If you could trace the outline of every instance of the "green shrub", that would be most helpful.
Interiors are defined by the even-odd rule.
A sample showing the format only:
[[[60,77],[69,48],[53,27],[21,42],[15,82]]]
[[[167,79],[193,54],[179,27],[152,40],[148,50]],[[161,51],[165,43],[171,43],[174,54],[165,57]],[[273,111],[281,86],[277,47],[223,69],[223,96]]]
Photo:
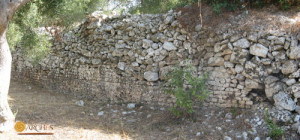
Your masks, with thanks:
[[[167,80],[164,85],[166,86],[165,91],[166,92],[175,96],[176,98],[176,102],[171,109],[172,112],[177,116],[187,115],[192,113],[194,112],[193,107],[195,101],[200,101],[200,102],[207,98],[210,93],[206,85],[206,81],[209,75],[205,74],[204,74],[200,77],[194,76],[192,73],[196,70],[190,65],[189,65],[185,67],[177,67],[167,74]],[[188,87],[184,86],[188,84]]]
[[[268,129],[270,134],[270,138],[271,137],[273,138],[282,136],[284,133],[284,129],[283,131],[282,127],[279,126],[274,123],[270,117],[268,111],[268,109],[266,109],[265,112],[265,120],[267,124]]]
[[[185,5],[189,5],[194,3],[198,1],[199,0],[142,0],[140,6],[132,8],[130,11],[130,13],[135,14],[155,14],[164,13],[172,9],[181,8],[179,7],[184,7]]]

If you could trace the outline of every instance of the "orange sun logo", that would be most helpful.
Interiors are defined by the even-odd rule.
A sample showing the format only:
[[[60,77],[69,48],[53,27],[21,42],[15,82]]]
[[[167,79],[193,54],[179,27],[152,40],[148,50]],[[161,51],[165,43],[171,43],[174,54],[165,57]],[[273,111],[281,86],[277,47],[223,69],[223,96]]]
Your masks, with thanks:
[[[18,132],[21,132],[25,130],[26,126],[24,122],[16,122],[15,127],[14,125],[14,129]]]

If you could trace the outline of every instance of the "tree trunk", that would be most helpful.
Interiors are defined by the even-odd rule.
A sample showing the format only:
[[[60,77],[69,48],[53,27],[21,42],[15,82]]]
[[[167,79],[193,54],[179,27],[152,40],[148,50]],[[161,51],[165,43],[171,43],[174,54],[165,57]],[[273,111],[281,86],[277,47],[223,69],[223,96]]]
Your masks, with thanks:
[[[7,44],[6,33],[9,22],[12,18],[12,17],[17,10],[31,0],[0,0],[0,132],[10,131],[13,127],[15,118],[8,104],[7,98],[8,96],[8,92],[10,83],[11,69],[12,58],[8,43]]]
[[[1,36],[1,32],[0,34],[0,132],[8,131],[12,129],[13,128],[14,120],[14,116],[9,106],[7,99],[9,89],[11,72],[11,67],[12,59],[11,54],[8,43],[7,42],[6,35],[6,31],[5,30]]]

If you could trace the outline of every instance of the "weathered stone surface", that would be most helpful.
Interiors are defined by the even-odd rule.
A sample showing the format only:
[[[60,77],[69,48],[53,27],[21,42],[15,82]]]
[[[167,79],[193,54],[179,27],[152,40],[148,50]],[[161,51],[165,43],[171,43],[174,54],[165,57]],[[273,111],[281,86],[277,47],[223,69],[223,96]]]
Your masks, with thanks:
[[[118,68],[123,71],[125,70],[125,68],[126,64],[123,62],[119,62],[118,64]]]
[[[224,58],[220,57],[211,57],[208,61],[208,65],[211,66],[220,66],[224,65]]]
[[[177,50],[177,48],[172,44],[174,43],[168,42],[167,41],[163,44],[163,48],[169,51]]]
[[[266,57],[268,52],[268,48],[267,48],[261,44],[255,44],[251,46],[250,49],[250,54],[262,57],[266,58],[264,57]]]
[[[275,95],[274,96],[273,98],[275,102],[275,106],[281,108],[291,111],[295,110],[296,106],[295,102],[292,99],[289,95],[282,91],[281,91]]]
[[[150,71],[148,71],[144,73],[144,78],[148,81],[153,82],[158,80],[159,78],[158,73]]]
[[[292,119],[292,115],[291,112],[290,112],[286,110],[279,110],[275,108],[271,109],[268,111],[268,112],[270,116],[273,120],[275,120],[276,123],[280,123],[284,122],[284,123],[288,122]]]
[[[297,62],[293,60],[288,60],[290,61],[286,61],[282,66],[282,69],[281,70],[283,74],[289,74],[294,72],[297,71],[298,67],[298,66]]]
[[[245,87],[249,89],[262,89],[263,88],[260,83],[257,82],[253,80],[247,78],[245,82]]]
[[[244,48],[242,49],[249,48],[250,44],[250,43],[246,38],[242,38],[244,39],[241,39],[233,43],[233,46],[235,47]]]

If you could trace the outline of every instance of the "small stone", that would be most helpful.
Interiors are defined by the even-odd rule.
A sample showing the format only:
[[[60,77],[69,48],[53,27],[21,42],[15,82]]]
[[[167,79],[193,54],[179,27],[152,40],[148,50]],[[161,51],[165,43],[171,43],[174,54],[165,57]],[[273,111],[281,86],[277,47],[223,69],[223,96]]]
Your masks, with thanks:
[[[144,73],[144,78],[148,81],[153,82],[158,80],[159,78],[159,76],[157,72],[148,71]]]
[[[232,140],[232,138],[228,136],[226,136],[225,135],[224,140]]]
[[[244,140],[247,140],[248,139],[248,135],[247,132],[243,132],[242,135]]]
[[[100,116],[104,115],[104,113],[105,112],[101,111],[100,112],[99,111],[97,115]]]
[[[197,137],[201,136],[201,132],[197,132],[196,135]]]
[[[211,66],[223,66],[224,64],[224,58],[222,57],[211,57],[208,61],[208,65]]]
[[[127,108],[131,109],[135,108],[136,104],[134,103],[129,103],[128,105],[127,103]]]
[[[199,32],[200,30],[201,32],[202,27],[201,23],[200,25],[199,23],[196,27],[195,25],[195,31]]]
[[[254,140],[260,140],[260,137],[255,137]]]
[[[78,100],[80,101],[76,101],[76,104],[79,106],[84,106],[84,101],[82,100]]]
[[[153,42],[153,41],[145,39],[143,39],[143,46],[142,47],[146,49],[150,48],[152,46]]]
[[[174,45],[173,43],[169,42],[166,41],[163,45],[162,47],[167,50],[170,51],[177,50],[177,49]]]
[[[241,39],[233,43],[233,46],[236,47],[245,48],[243,49],[248,48],[249,48],[250,44],[250,43],[247,39],[243,38],[244,39]]]
[[[265,57],[267,56],[268,52],[268,48],[267,48],[261,44],[255,44],[251,46],[250,49],[250,54],[262,57],[266,58]]]
[[[119,62],[118,64],[118,68],[123,71],[125,70],[125,65],[127,65],[123,62]]]
[[[298,70],[298,66],[297,62],[293,60],[288,60],[290,61],[286,61],[282,66],[282,69],[281,70],[283,74],[289,74],[294,72]]]
[[[297,81],[294,79],[288,79],[285,83],[289,86],[290,86],[296,83]]]

